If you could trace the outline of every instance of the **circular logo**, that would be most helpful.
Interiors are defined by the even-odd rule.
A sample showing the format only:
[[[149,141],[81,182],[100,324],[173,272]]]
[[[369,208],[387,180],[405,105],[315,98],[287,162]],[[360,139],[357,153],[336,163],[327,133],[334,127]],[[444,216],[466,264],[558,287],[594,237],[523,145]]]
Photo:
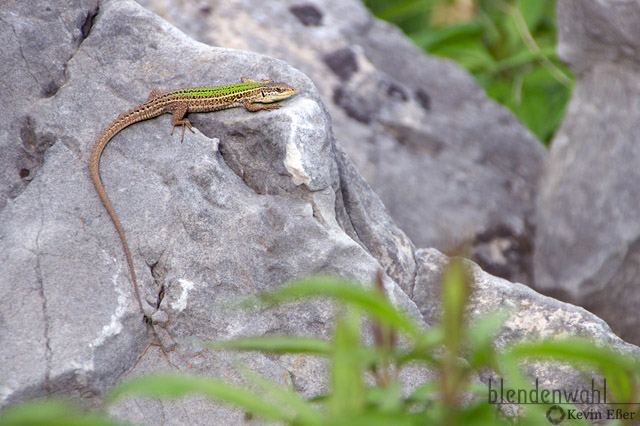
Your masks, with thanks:
[[[559,406],[557,405],[553,405],[547,410],[546,415],[547,420],[551,423],[555,425],[556,425],[562,422],[565,418],[565,413],[563,409]]]

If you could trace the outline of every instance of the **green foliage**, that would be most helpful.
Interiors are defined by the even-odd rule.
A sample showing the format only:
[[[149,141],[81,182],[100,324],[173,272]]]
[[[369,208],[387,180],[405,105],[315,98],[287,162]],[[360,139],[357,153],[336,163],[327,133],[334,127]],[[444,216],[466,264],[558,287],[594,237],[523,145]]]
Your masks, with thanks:
[[[548,143],[560,124],[573,86],[573,77],[567,67],[558,60],[555,48],[557,33],[555,22],[555,0],[362,0],[375,15],[400,27],[418,45],[430,53],[455,60],[472,73],[490,96],[506,106],[544,142]]]
[[[132,395],[137,394],[152,397],[178,398],[191,394],[197,394],[211,399],[229,403],[256,414],[268,420],[281,421],[290,420],[283,409],[274,406],[268,401],[243,388],[221,381],[182,374],[159,374],[140,378],[124,383],[111,393],[106,401],[113,401],[125,395]]]
[[[105,400],[105,407],[125,397],[180,398],[195,394],[230,405],[265,420],[296,426],[446,425],[450,426],[549,425],[545,415],[548,406],[525,405],[516,419],[506,419],[487,399],[487,386],[472,381],[477,374],[491,369],[506,380],[511,388],[531,390],[531,382],[521,372],[522,361],[550,361],[574,364],[579,370],[594,369],[607,379],[609,401],[637,401],[640,378],[640,364],[638,360],[582,339],[555,340],[519,343],[501,352],[496,351],[493,343],[506,317],[506,313],[496,312],[468,325],[466,313],[473,287],[472,278],[461,261],[453,260],[444,272],[441,292],[442,302],[442,322],[427,330],[410,316],[396,309],[385,296],[380,275],[373,289],[332,277],[308,278],[243,301],[240,306],[265,309],[284,304],[322,297],[333,300],[336,312],[333,336],[330,340],[288,336],[247,337],[207,344],[210,349],[223,350],[259,351],[275,354],[290,353],[326,357],[330,364],[329,393],[307,400],[290,388],[270,381],[242,367],[238,369],[249,385],[245,387],[215,379],[177,374],[161,374],[133,379],[117,387]],[[112,425],[119,424],[99,413],[82,413],[58,401],[40,401],[17,406],[7,410],[0,415],[0,426],[17,425]],[[423,384],[408,394],[399,373],[409,365],[436,373],[436,378]],[[588,425],[587,420],[570,420],[562,424]],[[372,336],[372,344],[362,343],[365,333]]]

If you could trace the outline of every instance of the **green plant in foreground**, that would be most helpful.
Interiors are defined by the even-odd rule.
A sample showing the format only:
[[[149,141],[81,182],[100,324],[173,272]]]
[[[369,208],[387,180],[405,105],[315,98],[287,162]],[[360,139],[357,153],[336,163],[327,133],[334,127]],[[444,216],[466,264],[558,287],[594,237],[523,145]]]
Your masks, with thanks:
[[[335,300],[337,312],[332,340],[290,336],[247,337],[207,345],[216,350],[260,351],[275,354],[303,354],[328,358],[330,366],[329,393],[307,400],[293,390],[267,380],[252,372],[241,370],[251,389],[213,379],[179,374],[160,374],[134,379],[117,387],[104,401],[105,407],[124,397],[138,395],[157,398],[178,398],[194,394],[230,404],[264,420],[299,426],[350,425],[447,425],[549,425],[545,415],[548,406],[525,406],[517,418],[508,419],[488,403],[486,386],[473,380],[479,372],[493,369],[513,387],[527,390],[532,389],[530,381],[522,375],[519,366],[523,360],[552,360],[597,370],[608,380],[609,401],[636,401],[640,375],[640,365],[638,360],[583,340],[562,340],[519,343],[502,352],[494,350],[493,340],[501,326],[503,316],[498,313],[484,318],[471,325],[467,324],[465,312],[470,299],[471,278],[461,261],[454,260],[444,271],[442,289],[442,323],[428,329],[392,305],[384,295],[380,276],[377,285],[369,289],[337,278],[321,277],[306,279],[258,296],[245,306],[271,307],[291,302],[320,297]],[[6,410],[0,418],[0,425],[114,425],[119,423],[99,413],[80,413],[59,402],[45,401],[20,405]],[[408,392],[398,373],[407,366],[436,372],[436,378]],[[587,420],[565,420],[562,424],[587,425]],[[371,335],[372,345],[363,344],[363,333]]]
[[[565,65],[557,58],[556,51],[557,28],[555,22],[555,0],[363,0],[375,15],[398,26],[419,46],[429,53],[455,60],[473,74],[489,96],[506,106],[544,142],[548,144],[562,120],[573,87],[574,77]]]

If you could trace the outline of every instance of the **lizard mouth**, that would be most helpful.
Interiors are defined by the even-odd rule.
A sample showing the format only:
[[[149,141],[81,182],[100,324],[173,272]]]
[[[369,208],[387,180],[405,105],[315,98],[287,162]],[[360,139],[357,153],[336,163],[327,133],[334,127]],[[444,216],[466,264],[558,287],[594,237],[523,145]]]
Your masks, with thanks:
[[[264,93],[264,102],[276,102],[288,98],[296,93],[296,89],[284,83],[271,83],[269,86],[269,90]]]

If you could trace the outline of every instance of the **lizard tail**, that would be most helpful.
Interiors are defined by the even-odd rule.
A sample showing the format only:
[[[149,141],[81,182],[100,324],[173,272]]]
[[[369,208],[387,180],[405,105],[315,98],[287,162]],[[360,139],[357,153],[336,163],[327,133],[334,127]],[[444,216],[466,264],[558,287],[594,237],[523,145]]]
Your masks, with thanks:
[[[151,117],[133,114],[141,108],[144,104],[118,116],[113,122],[100,133],[93,146],[91,151],[89,165],[90,175],[97,193],[115,226],[120,238],[131,275],[136,299],[142,314],[146,316],[142,304],[130,251],[124,232],[123,228],[111,203],[108,197],[99,174],[99,164],[102,153],[109,141],[120,131],[126,127],[136,122],[144,120]]]

